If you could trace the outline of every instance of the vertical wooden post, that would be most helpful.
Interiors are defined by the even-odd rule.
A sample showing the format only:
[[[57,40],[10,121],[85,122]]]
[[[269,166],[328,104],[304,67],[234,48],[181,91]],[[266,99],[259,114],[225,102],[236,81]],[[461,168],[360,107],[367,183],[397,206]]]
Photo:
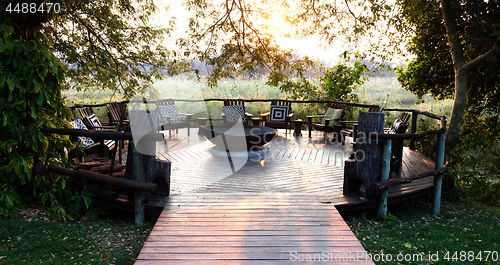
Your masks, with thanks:
[[[135,146],[136,142],[132,142],[133,158],[133,170],[134,180],[144,182],[145,180],[143,166],[142,154],[138,152]],[[144,192],[136,190],[134,195],[135,199],[135,224],[142,224],[145,218],[144,197]]]
[[[411,133],[413,134],[417,132],[417,126],[418,112],[414,111],[412,112],[411,125]],[[415,150],[415,140],[413,137],[410,141],[410,144],[409,149],[411,150]]]
[[[439,174],[434,177],[434,191],[432,211],[433,214],[439,214],[440,212],[441,191],[442,187],[442,182],[443,174]],[[435,164],[435,170],[441,170],[443,167],[445,155],[445,133],[437,134],[437,148]]]
[[[384,181],[389,179],[390,170],[391,154],[392,139],[387,139],[384,143],[382,157],[381,173],[381,177],[380,181]],[[380,199],[379,198],[378,212],[378,216],[381,217],[385,217],[387,212],[388,189],[385,189],[382,193]]]

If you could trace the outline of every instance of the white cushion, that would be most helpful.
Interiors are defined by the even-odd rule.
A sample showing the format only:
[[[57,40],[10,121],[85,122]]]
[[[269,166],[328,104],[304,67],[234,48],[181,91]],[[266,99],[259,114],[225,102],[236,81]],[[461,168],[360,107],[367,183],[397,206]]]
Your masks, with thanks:
[[[158,106],[159,114],[163,123],[164,124],[165,124],[169,123],[167,117],[171,117],[170,118],[171,123],[177,123],[181,122],[180,117],[178,111],[178,109],[176,105],[167,105],[165,106]]]

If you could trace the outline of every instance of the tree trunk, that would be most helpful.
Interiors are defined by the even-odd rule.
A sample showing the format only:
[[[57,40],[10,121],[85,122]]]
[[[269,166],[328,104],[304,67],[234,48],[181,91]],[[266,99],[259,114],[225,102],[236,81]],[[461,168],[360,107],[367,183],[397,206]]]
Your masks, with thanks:
[[[441,6],[444,23],[446,28],[448,41],[450,46],[455,75],[455,96],[447,137],[447,141],[446,145],[448,154],[453,154],[460,134],[464,115],[466,107],[467,81],[467,69],[464,67],[465,63],[465,59],[463,53],[463,48],[460,42],[458,26],[454,18],[451,0],[441,0]]]
[[[448,149],[446,153],[453,155],[456,146],[458,142],[459,136],[461,132],[461,129],[466,108],[467,100],[467,79],[468,75],[466,67],[460,67],[457,69],[455,69],[455,97],[449,126],[448,128],[447,141],[446,145]]]

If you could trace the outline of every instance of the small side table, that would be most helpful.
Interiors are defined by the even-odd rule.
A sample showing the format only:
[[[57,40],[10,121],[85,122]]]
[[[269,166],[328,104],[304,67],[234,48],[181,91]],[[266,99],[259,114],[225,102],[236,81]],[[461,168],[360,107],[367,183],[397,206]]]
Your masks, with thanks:
[[[262,119],[260,118],[250,118],[251,122],[252,120],[252,125],[255,126],[260,126]]]
[[[292,121],[294,124],[295,125],[294,136],[300,136],[302,135],[301,130],[303,124],[308,124],[308,122],[307,121],[303,121],[299,119],[299,120]]]
[[[200,126],[205,126],[208,120],[208,118],[198,118],[199,127]],[[202,135],[204,134],[200,131],[202,130],[198,130],[198,135]]]

